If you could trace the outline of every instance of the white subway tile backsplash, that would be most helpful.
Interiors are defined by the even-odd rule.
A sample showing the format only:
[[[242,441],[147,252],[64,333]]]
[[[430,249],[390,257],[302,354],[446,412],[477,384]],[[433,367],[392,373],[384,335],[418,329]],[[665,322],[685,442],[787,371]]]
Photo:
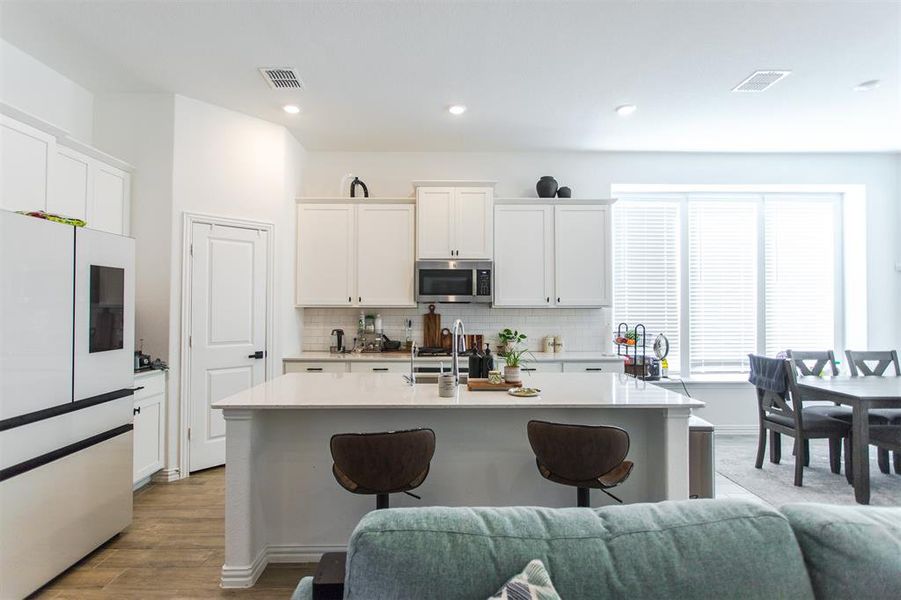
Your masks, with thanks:
[[[443,327],[450,327],[457,318],[463,319],[467,333],[485,335],[494,345],[498,331],[507,327],[527,333],[529,350],[541,350],[546,335],[562,335],[565,340],[565,348],[570,351],[609,351],[612,328],[609,309],[496,309],[479,305],[443,305],[438,305],[437,312],[441,314]],[[328,351],[331,330],[337,328],[343,329],[348,337],[348,344],[352,343],[356,330],[360,309],[346,308],[304,308],[303,313],[303,331],[302,350],[307,351]],[[422,315],[428,312],[426,304],[414,309],[387,308],[383,309],[365,309],[366,314],[381,314],[384,331],[389,338],[404,341],[404,321],[411,318],[413,325],[413,337],[418,344],[422,344],[423,332]]]

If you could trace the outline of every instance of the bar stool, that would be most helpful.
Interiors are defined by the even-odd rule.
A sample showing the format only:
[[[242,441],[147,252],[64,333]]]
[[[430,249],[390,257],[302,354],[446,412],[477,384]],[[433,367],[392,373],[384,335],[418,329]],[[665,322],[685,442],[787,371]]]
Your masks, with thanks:
[[[629,476],[635,464],[626,460],[631,440],[625,430],[612,426],[595,426],[564,424],[533,420],[527,426],[529,442],[536,456],[537,467],[542,476],[553,482],[577,488],[577,507],[590,507],[590,489],[599,489],[618,502],[623,501],[607,490],[622,484]]]
[[[343,488],[355,494],[376,495],[376,509],[389,508],[389,493],[404,493],[419,498],[409,492],[421,485],[427,476],[436,445],[434,432],[430,429],[414,429],[404,431],[356,434],[350,433],[334,435],[329,442],[334,463],[332,469],[334,477]]]
[[[330,446],[333,463],[332,472],[339,485],[354,494],[376,495],[376,510],[389,508],[389,493],[405,493],[418,499],[417,495],[409,492],[422,484],[428,475],[431,460],[435,452],[436,440],[433,430],[424,428],[403,431],[370,433],[345,433],[332,436]],[[312,588],[314,600],[335,600],[343,598],[346,563],[346,552],[324,553],[315,572]]]

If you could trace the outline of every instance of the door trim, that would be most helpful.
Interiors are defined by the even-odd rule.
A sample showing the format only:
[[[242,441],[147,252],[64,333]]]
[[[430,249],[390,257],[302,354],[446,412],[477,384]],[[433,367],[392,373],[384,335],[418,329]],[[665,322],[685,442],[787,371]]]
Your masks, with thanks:
[[[267,231],[266,265],[267,263],[265,334],[266,365],[264,371],[264,377],[267,382],[275,375],[274,332],[275,299],[273,282],[275,274],[275,225],[271,222],[237,218],[215,216],[202,213],[183,212],[183,236],[181,256],[182,278],[180,339],[179,344],[180,353],[176,387],[179,394],[173,394],[179,406],[167,408],[179,416],[178,431],[178,460],[179,478],[187,478],[190,474],[190,445],[188,433],[192,415],[192,408],[190,400],[191,378],[191,351],[188,342],[192,326],[192,279],[193,275],[191,255],[193,226],[197,224],[207,224],[263,231]]]

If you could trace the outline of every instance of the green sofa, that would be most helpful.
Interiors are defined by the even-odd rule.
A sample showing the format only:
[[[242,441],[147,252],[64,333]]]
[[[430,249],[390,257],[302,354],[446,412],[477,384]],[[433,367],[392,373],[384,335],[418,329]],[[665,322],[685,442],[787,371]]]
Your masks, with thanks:
[[[901,597],[901,508],[847,507],[807,504],[787,505],[780,512],[760,503],[735,500],[693,500],[589,509],[499,508],[422,508],[373,511],[364,517],[353,532],[348,549],[345,596],[348,600],[433,598],[471,600],[488,598],[535,557],[543,561],[557,590],[564,600],[600,598],[764,598],[850,598],[856,600]],[[302,579],[292,598],[302,600],[312,599],[312,577]]]

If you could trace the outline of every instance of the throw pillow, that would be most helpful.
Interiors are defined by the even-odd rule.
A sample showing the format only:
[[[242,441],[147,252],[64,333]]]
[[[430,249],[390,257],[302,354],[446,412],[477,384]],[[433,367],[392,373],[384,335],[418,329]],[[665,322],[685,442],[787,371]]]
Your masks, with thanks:
[[[541,560],[535,559],[528,563],[522,572],[516,575],[504,584],[500,590],[488,600],[561,600],[553,585],[545,567]]]

